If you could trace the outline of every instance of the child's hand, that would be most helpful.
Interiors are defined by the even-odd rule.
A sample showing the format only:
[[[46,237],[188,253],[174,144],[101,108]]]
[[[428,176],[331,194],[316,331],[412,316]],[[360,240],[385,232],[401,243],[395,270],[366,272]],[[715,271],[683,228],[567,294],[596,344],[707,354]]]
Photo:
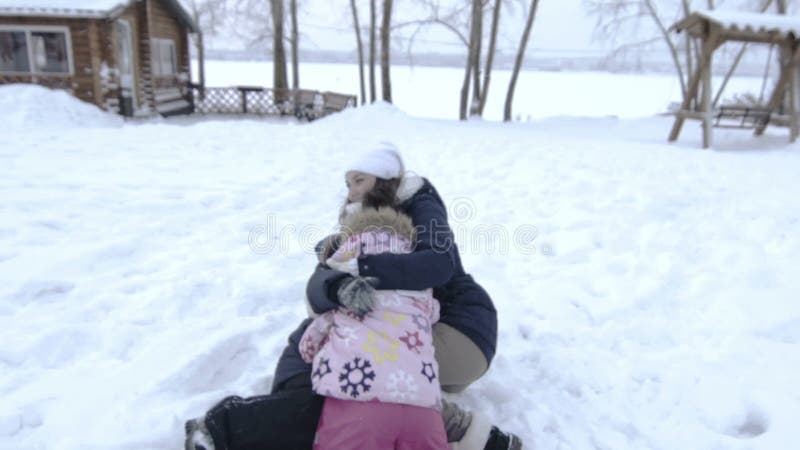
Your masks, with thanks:
[[[359,276],[359,272],[357,260],[356,258],[350,258],[345,261],[338,261],[330,258],[326,260],[326,265],[333,269],[343,272],[347,273],[356,277]]]
[[[341,286],[337,292],[339,303],[360,317],[362,317],[372,310],[376,301],[375,297],[376,293],[375,288],[379,279],[372,277],[361,277],[357,276],[348,280]]]

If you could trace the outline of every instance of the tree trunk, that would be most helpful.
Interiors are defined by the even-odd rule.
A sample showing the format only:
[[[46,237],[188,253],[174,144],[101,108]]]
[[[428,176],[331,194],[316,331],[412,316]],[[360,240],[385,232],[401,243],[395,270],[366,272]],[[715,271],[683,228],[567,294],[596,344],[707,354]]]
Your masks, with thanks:
[[[291,42],[292,62],[292,74],[293,72],[292,88],[296,90],[299,89],[299,35],[297,13],[297,0],[290,0],[290,11],[292,26]]]
[[[362,41],[360,35],[360,28],[356,0],[350,0],[351,10],[353,17],[354,30],[355,30],[358,55],[359,73],[360,84],[361,104],[364,105],[366,101],[365,76],[364,71],[364,58]]]
[[[475,25],[473,29],[473,34],[472,39],[475,43],[474,52],[472,56],[472,65],[473,93],[470,105],[470,116],[478,114],[482,96],[481,89],[481,82],[480,69],[482,42],[483,6],[482,0],[473,0],[473,21]]]
[[[460,95],[459,116],[459,120],[466,120],[467,118],[468,103],[469,99],[470,83],[473,74],[474,62],[474,56],[476,52],[475,30],[477,25],[475,18],[474,10],[475,0],[471,0],[473,9],[471,14],[468,52],[466,60],[465,74]]]
[[[202,31],[198,31],[197,36],[196,43],[198,55],[198,79],[200,87],[199,90],[200,101],[205,100],[205,86],[206,82],[205,77],[205,68],[204,59],[205,61],[204,44],[203,35]]]
[[[283,31],[283,21],[284,17],[283,10],[283,0],[270,0],[273,26],[273,87],[276,91],[276,100],[278,100],[279,92],[288,88],[288,82],[285,50],[283,40],[284,36]]]
[[[532,28],[538,6],[539,0],[532,0],[525,27],[515,61],[514,67],[509,85],[505,102],[504,115],[504,121],[511,121],[512,117],[512,109],[513,97],[516,83],[524,58],[525,52]]]
[[[789,60],[791,59],[792,54],[792,50],[784,47],[781,47],[779,51],[779,67],[784,68]],[[779,111],[780,113],[784,113],[789,110],[791,98],[791,89],[787,89],[785,92],[784,97],[780,104]],[[778,15],[786,15],[788,12],[788,0],[777,0],[776,7]]]
[[[195,42],[198,59],[198,74],[199,94],[199,98],[201,101],[205,99],[205,83],[204,48],[203,31],[201,30],[197,30]],[[193,1],[191,5],[193,19],[196,24],[200,25],[200,15],[196,4]]]
[[[470,80],[472,73],[472,45],[470,45],[466,60],[465,75],[463,82],[460,96],[459,117],[460,120],[467,120],[467,107],[469,95]]]
[[[493,12],[493,15],[489,46],[487,56],[486,66],[484,72],[484,76],[481,100],[478,114],[482,116],[488,96],[493,60],[495,55],[496,47],[496,41],[499,25],[500,11],[502,0],[496,0]]]
[[[392,103],[391,83],[390,74],[390,52],[391,22],[392,6],[393,0],[384,0],[383,5],[383,14],[381,30],[381,68],[382,90],[382,99],[387,102]]]
[[[677,48],[672,40],[669,32],[657,14],[655,7],[652,2],[652,0],[645,0],[644,4],[653,20],[659,29],[668,47],[680,81],[682,91],[684,98],[687,94],[687,88],[682,65],[679,56]],[[713,1],[709,0],[709,7],[713,9]]]
[[[690,33],[685,32],[685,50],[686,72],[687,76],[691,76],[692,73],[694,73],[694,66],[693,62],[695,58],[694,54],[693,43],[693,39]],[[691,13],[690,0],[682,0],[682,4],[684,13],[684,17],[688,17]]]
[[[375,74],[377,44],[376,33],[376,0],[370,0],[370,40],[369,49],[370,53],[369,58],[369,68],[370,90],[370,102],[373,103],[377,100],[376,89],[376,72]]]

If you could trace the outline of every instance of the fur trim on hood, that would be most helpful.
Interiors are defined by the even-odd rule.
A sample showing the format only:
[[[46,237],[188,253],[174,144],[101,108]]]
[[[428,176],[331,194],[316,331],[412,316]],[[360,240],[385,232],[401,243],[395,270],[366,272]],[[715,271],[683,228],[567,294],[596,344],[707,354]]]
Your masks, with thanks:
[[[408,172],[404,176],[397,190],[396,196],[399,203],[404,202],[409,199],[421,189],[424,184],[424,180],[421,176]]]
[[[412,221],[408,216],[389,207],[382,207],[378,209],[366,208],[352,213],[343,218],[341,226],[341,242],[352,236],[367,231],[385,230],[397,235],[408,239],[414,242],[414,229]]]

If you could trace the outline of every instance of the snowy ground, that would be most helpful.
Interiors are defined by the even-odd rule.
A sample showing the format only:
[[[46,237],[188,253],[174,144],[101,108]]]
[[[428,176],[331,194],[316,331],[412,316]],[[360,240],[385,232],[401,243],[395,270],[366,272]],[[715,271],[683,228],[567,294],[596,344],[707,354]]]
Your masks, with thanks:
[[[717,133],[716,150],[700,151],[697,123],[688,123],[678,145],[664,142],[672,120],[663,116],[632,119],[561,117],[514,124],[418,119],[385,104],[354,110],[310,124],[269,120],[179,120],[125,123],[82,108],[70,99],[16,87],[0,87],[0,342],[0,450],[181,449],[183,420],[199,415],[222,396],[263,394],[287,335],[304,316],[304,284],[314,265],[311,244],[332,229],[344,191],[341,169],[351,150],[368,137],[392,138],[403,150],[409,168],[430,178],[447,200],[466,269],[491,292],[500,313],[499,353],[489,373],[456,400],[489,415],[495,423],[522,436],[528,449],[786,449],[795,446],[800,397],[796,379],[800,363],[800,267],[800,198],[797,194],[800,144],[787,145],[786,129],[771,129],[759,140],[746,133]]]

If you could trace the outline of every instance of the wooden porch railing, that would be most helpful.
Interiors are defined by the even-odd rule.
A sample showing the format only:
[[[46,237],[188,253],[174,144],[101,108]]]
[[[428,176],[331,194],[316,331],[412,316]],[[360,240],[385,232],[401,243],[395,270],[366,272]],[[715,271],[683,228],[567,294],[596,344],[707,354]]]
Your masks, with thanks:
[[[313,120],[358,104],[355,96],[330,92],[321,92],[303,89],[297,90],[283,89],[279,90],[255,86],[209,87],[204,88],[195,84],[189,84],[189,89],[196,114],[276,115],[280,116],[293,115],[299,119]]]

